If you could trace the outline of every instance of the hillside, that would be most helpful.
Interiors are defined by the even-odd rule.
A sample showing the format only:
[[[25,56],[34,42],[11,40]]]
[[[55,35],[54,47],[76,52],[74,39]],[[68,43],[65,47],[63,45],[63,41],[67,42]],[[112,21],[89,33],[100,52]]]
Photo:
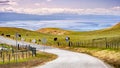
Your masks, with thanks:
[[[111,27],[100,30],[94,31],[93,32],[106,35],[114,35],[112,36],[116,35],[120,35],[120,22],[115,25]]]
[[[28,39],[34,36],[40,36],[38,35],[43,36],[45,36],[45,34],[39,33],[35,31],[27,30],[22,28],[8,27],[0,27],[0,35],[4,34],[4,36],[7,35],[11,35],[11,38],[16,36],[14,35],[17,33],[22,35],[22,37],[28,37]]]
[[[33,31],[28,30],[20,28],[10,27],[0,27],[0,33],[8,34],[15,35],[15,33],[25,34],[29,33],[33,33]]]
[[[69,34],[71,32],[69,31],[57,28],[43,28],[36,31],[42,33],[47,34],[58,35],[62,35]]]
[[[120,21],[119,23],[112,27],[111,29],[120,29]]]
[[[90,40],[95,38],[99,38],[108,37],[108,38],[115,37],[120,37],[120,25],[119,23],[114,26],[110,28],[100,30],[92,31],[83,32],[71,31],[61,29],[57,28],[46,28],[40,29],[36,31],[32,31],[20,28],[5,27],[0,27],[0,34],[4,33],[5,35],[8,34],[9,34],[13,37],[14,37],[16,32],[17,32],[22,35],[22,37],[26,38],[29,42],[30,39],[36,39],[47,38],[48,42],[51,42],[49,43],[53,42],[53,38],[56,37],[58,37],[60,41],[64,41],[64,38],[67,36],[71,37],[71,40],[75,41],[78,40]]]
[[[111,27],[99,30],[91,31],[80,32],[76,31],[70,31],[57,28],[45,28],[37,30],[37,32],[43,33],[46,34],[59,35],[83,35],[81,36],[93,35],[93,36],[97,35],[101,36],[100,35],[106,36],[119,35],[120,33],[120,23],[117,24]]]

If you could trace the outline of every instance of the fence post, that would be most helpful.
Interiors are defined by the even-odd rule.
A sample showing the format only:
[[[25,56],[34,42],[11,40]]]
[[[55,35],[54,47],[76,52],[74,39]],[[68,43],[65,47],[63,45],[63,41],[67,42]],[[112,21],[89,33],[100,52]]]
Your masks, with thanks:
[[[27,50],[26,52],[26,59],[27,57]]]
[[[4,57],[5,57],[3,53],[2,59],[3,58],[3,64],[5,62],[5,58]]]
[[[9,62],[10,64],[10,53],[8,56]]]
[[[2,58],[2,54],[3,54],[1,50],[0,54],[1,52],[1,56]]]

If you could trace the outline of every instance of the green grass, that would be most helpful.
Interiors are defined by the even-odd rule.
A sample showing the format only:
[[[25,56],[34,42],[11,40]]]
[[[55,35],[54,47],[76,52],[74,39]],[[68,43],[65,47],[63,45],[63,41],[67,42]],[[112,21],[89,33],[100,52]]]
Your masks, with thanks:
[[[3,47],[8,49],[12,48],[12,47],[6,44],[0,44],[0,47]]]
[[[70,41],[75,42],[87,42],[92,44],[92,39],[102,38],[106,37],[108,42],[119,42],[120,40],[120,25],[119,28],[117,23],[117,26],[115,26],[112,28],[105,29],[93,31],[81,32],[72,31],[68,31],[69,33],[62,35],[53,35],[48,33],[44,34],[46,33],[41,33],[36,31],[32,31],[24,29],[19,28],[5,27],[0,27],[0,34],[4,33],[6,36],[6,34],[10,34],[12,39],[14,38],[15,40],[15,33],[17,32],[23,36],[21,37],[25,39],[25,41],[29,42],[34,39],[38,40],[44,38],[48,39],[47,40],[47,45],[56,45],[56,42],[53,41],[54,37],[57,37],[58,38],[58,42],[61,42],[63,46],[64,45],[68,45],[67,44],[65,40],[65,37],[68,36],[70,37]],[[49,30],[61,30],[62,32],[62,29],[54,28],[46,28],[47,30],[51,29]],[[38,42],[36,43],[42,44],[42,42]],[[104,42],[104,40],[100,41],[103,42]],[[19,40],[21,39],[20,37]],[[65,31],[64,29],[63,31]]]

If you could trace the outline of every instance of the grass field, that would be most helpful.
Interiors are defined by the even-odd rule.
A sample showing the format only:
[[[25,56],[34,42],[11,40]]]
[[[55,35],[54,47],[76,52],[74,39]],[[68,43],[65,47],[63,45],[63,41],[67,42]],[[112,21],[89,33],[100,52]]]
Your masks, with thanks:
[[[22,38],[26,39],[24,40],[30,42],[34,39],[35,39],[38,41],[36,42],[41,44],[41,42],[37,40],[44,38],[48,39],[47,40],[47,45],[56,45],[56,41],[55,43],[53,39],[56,37],[59,39],[57,41],[61,43],[61,45],[67,45],[66,41],[65,40],[66,36],[69,36],[70,37],[70,41],[75,43],[76,42],[84,42],[93,43],[91,42],[93,39],[102,38],[107,38],[108,42],[113,42],[111,41],[116,42],[118,42],[115,40],[120,40],[120,23],[118,24],[113,27],[105,29],[99,30],[94,31],[82,32],[69,31],[55,28],[48,28],[38,31],[40,30],[36,31],[32,31],[19,28],[2,27],[0,27],[0,34],[2,34],[2,33],[6,35],[6,34],[10,34],[12,36],[9,38],[14,38],[15,40],[15,33],[17,32],[22,35]],[[59,35],[59,33],[62,33],[63,31],[64,33],[63,35]],[[104,40],[100,41],[98,42],[104,42]],[[54,32],[55,32],[55,34],[50,34]],[[20,37],[19,40],[21,39]]]
[[[42,43],[39,39],[41,40],[46,37],[47,41],[46,45],[55,46],[55,48],[58,44],[59,41],[59,47],[62,48],[66,48],[64,49],[71,48],[73,49],[67,49],[70,50],[80,52],[82,52],[79,50],[83,50],[84,53],[88,53],[101,59],[101,57],[103,58],[102,59],[109,63],[113,65],[117,65],[115,67],[120,65],[120,62],[116,62],[116,64],[111,63],[111,60],[105,60],[107,59],[104,57],[111,57],[111,54],[112,55],[116,58],[111,59],[114,60],[119,60],[120,58],[114,56],[119,56],[120,54],[118,52],[120,52],[120,23],[119,23],[114,26],[109,28],[93,31],[80,32],[72,31],[65,30],[56,28],[46,28],[35,31],[32,31],[19,28],[4,27],[0,27],[0,34],[4,34],[4,36],[8,34],[12,36],[9,38],[15,39],[15,34],[16,32],[22,35],[20,39],[19,37],[19,41],[22,37],[23,39],[24,37],[25,41],[30,42],[34,39],[35,39],[38,41],[35,43],[39,44],[43,44]],[[70,42],[72,42],[72,46],[70,48],[68,45],[68,41],[67,43],[65,39],[67,35],[68,36],[70,37]],[[99,52],[100,56],[97,56],[92,53],[96,52],[94,51]],[[56,37],[59,39],[56,41],[54,41],[55,36]],[[108,47],[110,48],[106,48],[106,45],[110,46]],[[107,55],[108,52],[111,52],[109,53],[110,55]],[[105,53],[104,55],[106,56],[101,56],[103,55],[102,54]],[[92,51],[91,48],[94,48]],[[114,54],[112,53],[116,53],[117,54]],[[85,48],[86,48],[88,49],[83,49]],[[107,52],[105,51],[106,49],[107,51]],[[93,42],[94,39],[94,43]],[[94,44],[94,46],[92,45]],[[90,46],[90,50],[89,48]],[[82,49],[80,49],[81,47]],[[77,51],[78,50],[80,51]],[[102,50],[104,51],[101,51]],[[117,52],[116,51],[117,49]],[[115,52],[112,52],[113,51]]]

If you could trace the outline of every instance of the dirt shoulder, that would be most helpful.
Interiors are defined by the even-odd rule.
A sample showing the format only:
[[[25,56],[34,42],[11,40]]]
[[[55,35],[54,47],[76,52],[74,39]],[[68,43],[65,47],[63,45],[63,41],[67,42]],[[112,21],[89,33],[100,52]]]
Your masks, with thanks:
[[[120,50],[111,49],[107,49],[95,48],[91,48],[77,47],[58,47],[66,50],[68,50],[81,53],[85,53],[95,57],[102,60],[106,63],[107,63],[116,68],[120,68]]]

